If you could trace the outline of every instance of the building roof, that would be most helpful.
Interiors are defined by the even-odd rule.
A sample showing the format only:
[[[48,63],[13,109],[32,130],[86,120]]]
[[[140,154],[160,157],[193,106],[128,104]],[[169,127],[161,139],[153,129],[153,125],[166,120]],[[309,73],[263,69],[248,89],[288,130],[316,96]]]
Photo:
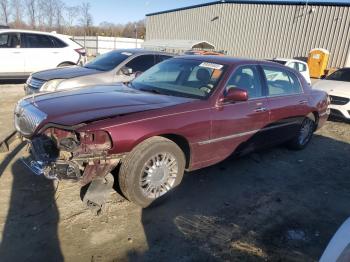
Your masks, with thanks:
[[[214,45],[206,41],[198,40],[148,40],[150,41],[146,41],[141,44],[143,48],[153,48],[168,49],[172,49],[189,50],[194,48],[207,49],[215,49]]]
[[[325,6],[350,6],[350,1],[346,2],[338,1],[330,1],[310,0],[290,1],[263,0],[224,0],[220,1],[217,1],[201,4],[184,7],[175,9],[173,9],[157,12],[146,14],[146,16],[152,16],[167,13],[184,10],[191,9],[213,5],[221,4],[225,4],[229,3],[234,4],[260,4],[283,5],[302,5]]]

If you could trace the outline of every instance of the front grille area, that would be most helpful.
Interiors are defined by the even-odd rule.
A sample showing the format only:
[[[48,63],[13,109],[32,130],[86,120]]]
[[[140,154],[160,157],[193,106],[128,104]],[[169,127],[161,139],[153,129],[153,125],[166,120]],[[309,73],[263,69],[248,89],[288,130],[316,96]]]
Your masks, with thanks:
[[[33,134],[36,129],[41,122],[46,119],[47,115],[25,100],[21,100],[17,106],[15,110],[15,115],[14,119],[15,125],[16,130],[25,136],[29,136]]]
[[[27,86],[28,85],[33,88],[36,89],[40,89],[46,81],[31,77],[30,77],[27,82]]]
[[[343,105],[347,104],[350,100],[349,98],[342,97],[336,96],[332,96],[331,94],[330,99],[330,103],[336,105]]]

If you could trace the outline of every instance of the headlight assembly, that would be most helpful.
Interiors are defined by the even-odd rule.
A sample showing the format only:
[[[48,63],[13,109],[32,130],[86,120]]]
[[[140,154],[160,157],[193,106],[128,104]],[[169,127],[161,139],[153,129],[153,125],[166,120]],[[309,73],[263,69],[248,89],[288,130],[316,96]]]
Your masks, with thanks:
[[[41,93],[42,92],[49,92],[56,91],[58,86],[59,86],[59,84],[65,79],[56,79],[48,81],[40,88]]]

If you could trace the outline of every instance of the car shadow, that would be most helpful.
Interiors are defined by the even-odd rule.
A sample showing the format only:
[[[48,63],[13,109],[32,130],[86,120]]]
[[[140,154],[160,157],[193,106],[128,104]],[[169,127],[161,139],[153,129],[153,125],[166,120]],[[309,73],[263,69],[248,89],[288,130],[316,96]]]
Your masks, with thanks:
[[[25,83],[27,79],[11,79],[7,80],[0,80],[0,84],[23,84]]]
[[[12,149],[1,162],[0,165],[0,177],[1,177],[5,170],[8,166],[10,163],[20,151],[24,148],[25,144],[26,143],[21,143],[17,145]]]
[[[12,170],[13,178],[9,208],[0,244],[0,260],[3,261],[64,261],[61,251],[57,231],[57,227],[59,219],[59,213],[55,201],[55,188],[53,182],[42,177],[38,177],[28,172],[20,160],[16,160],[12,165]],[[9,154],[1,164],[0,169],[0,174],[2,174],[11,161],[23,147],[21,143],[14,151]]]
[[[141,218],[149,249],[146,253],[129,252],[129,261],[300,261],[309,261],[318,260],[331,237],[339,226],[350,214],[348,203],[350,195],[350,167],[343,156],[350,154],[350,144],[316,134],[309,147],[302,151],[291,151],[283,147],[277,147],[236,159],[230,158],[214,166],[186,174],[181,185],[167,196],[157,201],[149,208],[143,209]]]

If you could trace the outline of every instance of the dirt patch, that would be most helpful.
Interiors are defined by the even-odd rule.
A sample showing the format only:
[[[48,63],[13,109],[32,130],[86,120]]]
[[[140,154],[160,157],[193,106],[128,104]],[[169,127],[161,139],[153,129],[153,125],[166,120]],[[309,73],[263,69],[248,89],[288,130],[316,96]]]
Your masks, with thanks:
[[[291,151],[283,147],[273,148],[238,159],[229,159],[215,166],[187,174],[179,188],[144,210],[123,199],[116,193],[111,194],[106,210],[99,216],[94,216],[80,203],[80,185],[67,182],[57,184],[28,172],[18,159],[25,154],[23,145],[16,145],[11,153],[0,156],[0,261],[118,261],[301,261],[317,261],[321,255],[331,237],[344,220],[350,216],[349,204],[350,194],[350,167],[349,163],[350,145],[350,124],[338,122],[328,122],[325,127],[316,133],[309,146],[304,151]]]
[[[8,133],[14,130],[13,123],[13,115],[14,107],[17,101],[24,96],[24,84],[20,82],[14,84],[10,82],[6,84],[0,83],[0,141],[2,141]]]

